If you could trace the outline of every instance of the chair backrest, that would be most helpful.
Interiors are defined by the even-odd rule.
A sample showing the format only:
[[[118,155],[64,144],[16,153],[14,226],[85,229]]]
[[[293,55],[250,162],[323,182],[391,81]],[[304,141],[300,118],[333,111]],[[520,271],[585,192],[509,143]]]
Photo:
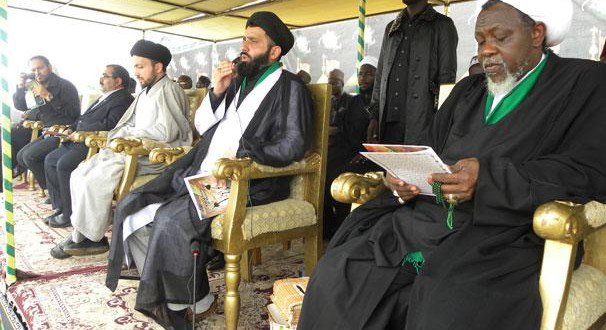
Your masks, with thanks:
[[[203,100],[206,96],[208,92],[208,88],[198,88],[186,90],[186,94],[189,100],[189,110],[187,114],[187,118],[190,124],[193,133],[193,139],[192,143],[196,143],[199,138],[199,134],[196,133],[195,122],[195,116],[196,112],[199,108]]]
[[[190,89],[185,91],[187,96],[189,100],[189,109],[187,115],[187,119],[194,128],[194,122],[195,114],[208,92],[208,88],[201,88],[199,89]]]
[[[293,177],[291,184],[290,198],[302,200],[304,199],[309,201],[317,207],[321,207],[322,200],[321,195],[323,191],[326,169],[328,139],[329,117],[331,109],[331,86],[328,84],[312,84],[307,86],[311,95],[314,112],[313,142],[308,154],[315,154],[319,155],[319,171],[315,174],[315,178],[310,183],[308,175],[301,175]],[[316,196],[318,192],[321,196]]]

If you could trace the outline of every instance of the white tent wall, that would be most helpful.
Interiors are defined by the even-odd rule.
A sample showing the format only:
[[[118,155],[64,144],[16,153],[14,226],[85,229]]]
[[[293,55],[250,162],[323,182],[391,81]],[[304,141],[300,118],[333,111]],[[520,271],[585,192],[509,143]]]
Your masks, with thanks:
[[[334,68],[339,68],[344,72],[350,86],[347,90],[352,91],[355,83],[355,73],[357,29],[357,20],[350,20],[341,22],[294,30],[296,41],[294,48],[283,60],[286,68],[294,73],[303,68],[310,73],[314,82],[325,81],[327,73]],[[606,38],[606,1],[594,0],[574,0],[574,20],[569,36],[555,51],[562,56],[589,59],[597,59]],[[239,52],[241,40],[233,40],[210,45],[201,45],[197,48],[193,47],[189,50],[174,51],[175,60],[171,63],[169,74],[174,77],[185,73],[195,80],[201,73],[210,77],[213,66],[220,60],[232,59]],[[476,10],[476,2],[466,2],[449,6],[449,15],[455,23],[459,36],[457,77],[461,77],[466,73],[470,60],[476,53],[476,46],[474,35],[473,17]],[[365,38],[367,55],[378,57],[385,27],[398,13],[367,17]],[[443,13],[444,7],[438,6],[436,10]]]
[[[48,57],[60,75],[73,82],[82,94],[98,88],[98,79],[104,66],[109,63],[121,64],[132,72],[129,51],[132,44],[144,35],[139,31],[86,22],[12,9],[9,18],[11,33],[10,43],[11,73],[9,82],[12,89],[18,73],[27,70],[27,61],[31,56],[41,54]],[[347,90],[352,91],[355,79],[357,20],[349,20],[341,22],[294,30],[297,42],[294,48],[283,60],[287,69],[295,72],[301,68],[310,72],[314,82],[325,81],[327,72],[336,67],[343,70],[350,86]],[[168,73],[172,78],[185,73],[195,80],[201,73],[210,77],[213,67],[218,61],[237,56],[241,43],[239,39],[213,44],[193,39],[155,32],[146,32],[145,38],[167,45],[174,54]],[[597,59],[606,35],[606,0],[573,0],[575,9],[573,25],[568,38],[556,51],[562,56],[592,59]],[[459,33],[458,62],[458,77],[466,72],[470,58],[475,54],[475,43],[471,18],[476,10],[476,2],[465,2],[449,6],[449,15],[454,21]],[[385,26],[397,13],[367,17],[366,29],[366,54],[378,57]],[[444,7],[435,7],[437,11],[443,12]]]

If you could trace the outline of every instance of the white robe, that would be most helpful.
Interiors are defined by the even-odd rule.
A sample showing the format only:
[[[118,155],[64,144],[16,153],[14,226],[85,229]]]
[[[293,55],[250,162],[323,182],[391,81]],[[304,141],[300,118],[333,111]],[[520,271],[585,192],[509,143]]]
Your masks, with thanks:
[[[201,135],[218,123],[218,127],[214,134],[206,156],[202,162],[197,174],[211,175],[215,161],[221,158],[235,158],[239,145],[240,140],[262,101],[277,82],[282,73],[281,68],[269,75],[247,95],[238,108],[236,108],[240,93],[240,89],[227,109],[225,98],[213,113],[209,96],[205,98],[196,113],[195,120],[195,127]],[[129,264],[129,245],[126,239],[135,231],[152,222],[161,203],[151,204],[124,219],[123,235],[126,263]]]
[[[186,116],[189,106],[187,97],[180,87],[165,76],[152,86],[148,92],[141,91],[113,130],[108,133],[108,140],[119,137],[134,137],[151,139],[173,146],[190,145],[192,140],[192,132]],[[110,222],[111,203],[114,191],[120,181],[125,165],[125,155],[115,153],[109,149],[103,149],[96,155],[79,165],[71,174],[70,187],[72,194],[72,210],[71,221],[74,229],[93,241],[99,241],[103,236]],[[163,167],[158,165],[150,165],[147,157],[139,157],[137,175],[160,173]]]

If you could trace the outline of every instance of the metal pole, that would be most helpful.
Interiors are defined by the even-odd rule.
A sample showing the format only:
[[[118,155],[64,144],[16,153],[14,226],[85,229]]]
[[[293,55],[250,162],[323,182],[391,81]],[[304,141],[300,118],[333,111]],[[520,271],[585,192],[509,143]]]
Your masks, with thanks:
[[[358,29],[358,34],[357,53],[356,72],[359,72],[360,64],[363,59],[365,55],[365,30],[366,8],[366,0],[359,0],[359,6]],[[356,88],[358,93],[360,92],[358,85]]]
[[[15,251],[14,228],[13,207],[12,166],[11,151],[12,153],[11,140],[11,107],[9,102],[8,79],[8,12],[7,0],[0,0],[0,102],[2,109],[1,134],[2,152],[2,167],[4,200],[6,243],[6,284],[9,285],[16,282]]]

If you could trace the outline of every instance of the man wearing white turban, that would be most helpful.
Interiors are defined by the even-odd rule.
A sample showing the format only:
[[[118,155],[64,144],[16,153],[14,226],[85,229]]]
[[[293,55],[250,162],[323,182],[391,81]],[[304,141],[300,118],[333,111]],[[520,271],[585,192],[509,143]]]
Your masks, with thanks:
[[[334,236],[313,274],[307,287],[298,330],[321,329],[539,329],[542,311],[539,289],[539,277],[544,241],[534,234],[532,226],[533,211],[541,204],[560,199],[584,203],[591,200],[606,201],[606,130],[606,86],[603,82],[606,66],[593,61],[560,58],[546,47],[562,41],[572,16],[569,0],[534,0],[506,1],[490,0],[484,4],[476,22],[475,35],[478,46],[478,59],[486,72],[468,77],[459,82],[436,115],[426,141],[450,167],[452,174],[430,174],[428,183],[440,183],[435,188],[453,207],[437,204],[434,197],[420,195],[417,187],[407,184],[405,178],[386,177],[386,192],[352,212]]]

